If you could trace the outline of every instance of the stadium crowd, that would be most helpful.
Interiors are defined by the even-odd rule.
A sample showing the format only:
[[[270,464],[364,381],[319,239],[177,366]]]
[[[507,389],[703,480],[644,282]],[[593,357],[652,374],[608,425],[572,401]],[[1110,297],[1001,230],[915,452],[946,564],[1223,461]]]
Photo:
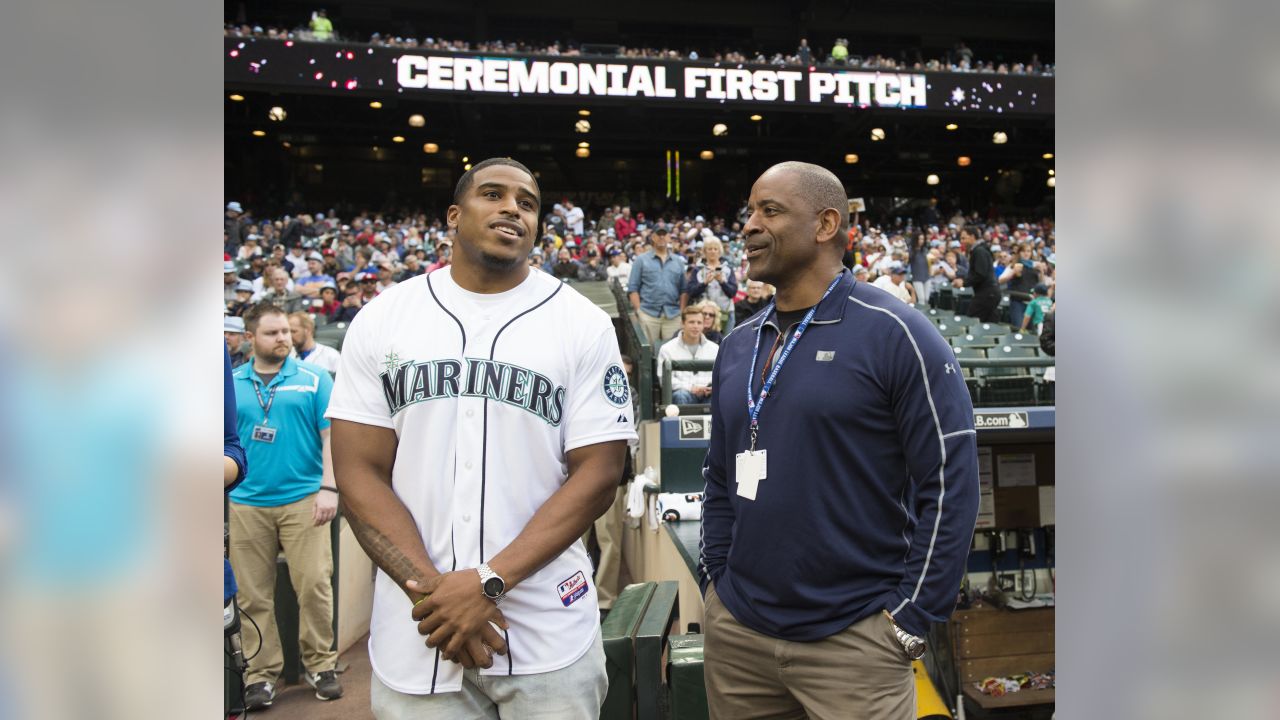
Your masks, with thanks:
[[[311,322],[295,322],[294,342],[299,349],[310,348],[316,325],[351,321],[365,304],[394,284],[450,264],[454,234],[441,218],[421,213],[386,214],[362,211],[342,220],[331,211],[260,220],[235,200],[226,205],[224,229],[224,290],[229,348],[235,362],[243,359],[234,321],[259,301],[270,301],[288,313],[307,315]],[[637,261],[654,251],[655,241],[680,262],[687,305],[702,308],[705,336],[714,340],[766,304],[770,289],[747,279],[742,229],[746,208],[733,218],[673,215],[651,216],[618,204],[588,214],[565,198],[544,214],[542,234],[527,260],[531,266],[566,281],[619,280],[624,290],[638,292]],[[907,302],[926,306],[937,292],[966,286],[972,249],[961,242],[967,231],[990,253],[993,280],[1007,301],[1011,325],[1036,330],[1052,309],[1056,272],[1055,228],[1052,219],[980,218],[977,212],[944,217],[932,203],[911,217],[900,217],[879,225],[862,219],[851,225],[845,260],[858,276]],[[684,326],[678,317],[674,327],[664,328],[654,342],[666,341]]]
[[[920,72],[968,72],[1002,74],[1054,75],[1054,65],[1045,63],[1034,53],[1024,61],[986,60],[976,59],[972,50],[962,41],[942,58],[925,59],[920,49],[903,50],[896,53],[870,48],[851,48],[848,39],[838,37],[827,51],[812,48],[804,38],[793,51],[729,49],[710,51],[687,48],[646,48],[578,43],[509,41],[497,40],[476,42],[430,37],[421,39],[374,32],[366,38],[349,33],[337,34],[323,11],[318,11],[307,25],[289,29],[231,22],[224,26],[224,36],[229,37],[328,42],[337,41],[387,47],[445,52],[506,53],[573,57],[588,56],[620,57],[631,59],[676,60],[764,64],[780,66],[834,66],[873,70],[898,70]]]

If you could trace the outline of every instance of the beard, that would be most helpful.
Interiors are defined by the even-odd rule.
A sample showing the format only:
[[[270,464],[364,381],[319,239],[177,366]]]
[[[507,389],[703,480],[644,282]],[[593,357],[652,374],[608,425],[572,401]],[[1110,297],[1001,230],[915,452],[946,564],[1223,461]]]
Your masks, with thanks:
[[[486,269],[498,272],[508,272],[521,265],[526,263],[528,259],[519,257],[507,258],[500,257],[489,253],[482,250],[478,253],[480,262]]]

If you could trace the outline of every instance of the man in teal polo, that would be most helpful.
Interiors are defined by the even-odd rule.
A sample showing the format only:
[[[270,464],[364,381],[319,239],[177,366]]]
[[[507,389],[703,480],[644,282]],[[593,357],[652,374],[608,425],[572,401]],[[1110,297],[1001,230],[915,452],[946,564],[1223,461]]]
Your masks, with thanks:
[[[251,710],[270,706],[274,698],[274,686],[283,667],[283,653],[274,618],[274,595],[277,553],[283,548],[299,606],[299,636],[306,679],[321,700],[331,700],[343,694],[335,669],[332,585],[333,560],[328,522],[336,516],[338,498],[332,468],[326,412],[332,388],[332,379],[325,369],[290,357],[293,347],[289,322],[284,311],[266,301],[247,310],[244,319],[246,335],[252,347],[252,358],[233,372],[237,406],[237,429],[248,459],[249,471],[241,485],[230,494],[230,559],[239,585],[238,600],[241,608],[261,630],[261,648],[249,663],[246,679],[246,707]],[[251,630],[244,640],[252,647]]]

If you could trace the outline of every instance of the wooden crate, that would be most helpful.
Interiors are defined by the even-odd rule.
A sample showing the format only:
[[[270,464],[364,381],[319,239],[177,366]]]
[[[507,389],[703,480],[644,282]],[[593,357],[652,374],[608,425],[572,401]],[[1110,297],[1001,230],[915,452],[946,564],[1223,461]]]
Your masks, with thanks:
[[[987,606],[975,606],[971,609],[954,612],[950,627],[958,676],[966,696],[985,709],[1021,707],[1055,702],[1053,690],[1025,690],[998,698],[982,694],[973,686],[987,677],[1006,676],[1028,672],[1044,672],[1055,668],[1054,608],[1042,608],[1014,611]]]

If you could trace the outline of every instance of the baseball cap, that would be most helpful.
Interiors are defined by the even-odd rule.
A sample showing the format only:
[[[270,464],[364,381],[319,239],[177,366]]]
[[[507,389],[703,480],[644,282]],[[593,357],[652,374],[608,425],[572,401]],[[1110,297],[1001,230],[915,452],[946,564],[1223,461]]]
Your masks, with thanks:
[[[234,316],[224,316],[224,332],[243,333],[245,332],[245,325],[242,317]]]
[[[949,244],[949,248],[961,248],[962,244],[957,240],[952,240]]]
[[[241,204],[235,201],[227,203],[226,210],[234,211],[238,213],[243,212]]]
[[[606,255],[609,257],[613,257],[622,254],[622,250],[616,248],[612,248],[607,251]]]
[[[376,272],[365,271],[365,272],[360,273],[357,279],[358,282],[375,282],[378,280],[378,276]]]
[[[696,215],[694,221],[697,222],[705,223],[705,218],[701,215]]]
[[[311,251],[307,256],[307,260],[315,260],[323,262],[324,257],[321,253],[316,251]]]
[[[868,269],[864,266],[860,265],[856,265],[852,271],[854,276],[865,275],[868,273]]]
[[[905,274],[908,270],[899,262],[895,262],[890,265],[890,274]]]
[[[252,282],[242,279],[237,283],[236,290],[238,292],[253,292],[254,288]]]
[[[654,230],[654,234],[661,235],[668,235],[669,233],[668,229],[664,226],[660,226]]]
[[[1046,285],[1042,284],[1038,284],[1032,288],[1035,295],[1047,295],[1048,289]]]
[[[334,283],[330,282],[326,282],[321,285],[320,290],[321,291],[328,289],[334,290],[336,292],[338,287]]]
[[[229,260],[224,262],[224,274],[229,273],[233,273],[237,272],[237,267],[235,262]]]

